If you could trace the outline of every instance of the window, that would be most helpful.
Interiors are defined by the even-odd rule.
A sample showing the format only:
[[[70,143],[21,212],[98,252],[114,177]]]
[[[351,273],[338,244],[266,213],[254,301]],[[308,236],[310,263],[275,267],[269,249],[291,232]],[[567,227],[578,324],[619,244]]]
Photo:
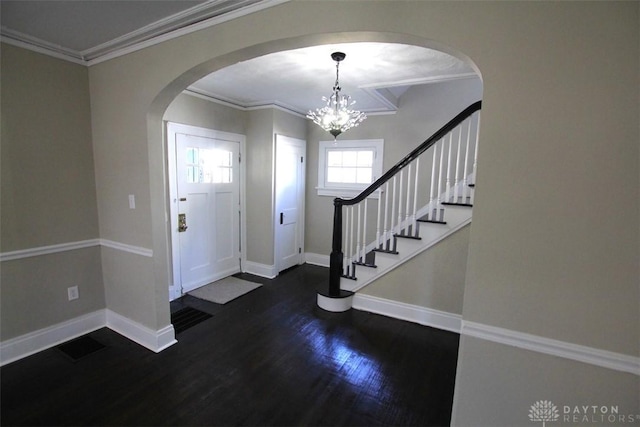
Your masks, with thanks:
[[[335,196],[344,196],[353,197],[382,175],[383,140],[374,140],[324,141],[319,142],[318,195]]]
[[[223,150],[215,149],[193,148],[189,147],[187,150],[187,183],[232,183],[232,152]]]

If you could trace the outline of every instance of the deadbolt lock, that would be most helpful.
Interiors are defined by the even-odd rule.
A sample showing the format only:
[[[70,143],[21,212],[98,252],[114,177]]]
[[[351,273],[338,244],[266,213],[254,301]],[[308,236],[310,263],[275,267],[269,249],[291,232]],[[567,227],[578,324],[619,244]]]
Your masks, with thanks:
[[[178,215],[178,231],[180,232],[184,232],[186,231],[188,227],[186,223],[186,214],[183,213]]]

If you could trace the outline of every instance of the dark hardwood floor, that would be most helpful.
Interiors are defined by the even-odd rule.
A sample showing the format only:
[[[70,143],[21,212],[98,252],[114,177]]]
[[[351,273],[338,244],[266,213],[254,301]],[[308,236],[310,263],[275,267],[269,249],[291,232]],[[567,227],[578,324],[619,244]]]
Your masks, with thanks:
[[[170,304],[173,312],[187,305],[211,313],[212,317],[178,334],[178,343],[158,355],[105,328],[89,335],[108,347],[74,362],[55,347],[0,368],[2,425],[287,425],[366,426],[387,425],[448,425],[450,420],[459,335],[356,310],[339,314],[324,312],[315,305],[315,289],[328,279],[328,269],[304,265],[285,272],[273,281],[241,273],[238,277],[263,283],[262,287],[225,305],[214,304],[187,296]]]

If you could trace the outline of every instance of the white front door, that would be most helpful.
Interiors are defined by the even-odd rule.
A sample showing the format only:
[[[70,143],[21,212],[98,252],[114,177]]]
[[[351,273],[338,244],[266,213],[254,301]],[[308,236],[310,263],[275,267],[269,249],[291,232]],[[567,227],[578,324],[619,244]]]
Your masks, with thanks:
[[[280,135],[276,135],[276,156],[275,179],[276,195],[275,228],[275,245],[276,265],[278,272],[302,263],[303,259],[302,253],[304,245],[304,210],[306,141]]]
[[[204,129],[180,126],[172,128],[175,145],[175,189],[172,202],[172,218],[174,261],[174,285],[171,293],[174,298],[192,290],[240,271],[240,176],[239,163],[240,141],[221,133]]]

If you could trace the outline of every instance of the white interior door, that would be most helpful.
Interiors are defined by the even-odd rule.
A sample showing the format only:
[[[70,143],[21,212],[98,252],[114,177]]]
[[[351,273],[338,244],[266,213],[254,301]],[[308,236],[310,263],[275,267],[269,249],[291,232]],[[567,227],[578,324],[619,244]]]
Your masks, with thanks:
[[[172,217],[174,261],[174,283],[172,295],[174,297],[240,271],[240,172],[239,163],[240,141],[221,138],[219,133],[198,128],[191,133],[189,127],[183,127],[173,133],[175,140],[175,191],[173,195]]]
[[[276,156],[275,179],[276,194],[275,229],[275,245],[276,265],[278,272],[302,263],[303,259],[304,237],[304,210],[306,141],[280,135],[276,135]]]

